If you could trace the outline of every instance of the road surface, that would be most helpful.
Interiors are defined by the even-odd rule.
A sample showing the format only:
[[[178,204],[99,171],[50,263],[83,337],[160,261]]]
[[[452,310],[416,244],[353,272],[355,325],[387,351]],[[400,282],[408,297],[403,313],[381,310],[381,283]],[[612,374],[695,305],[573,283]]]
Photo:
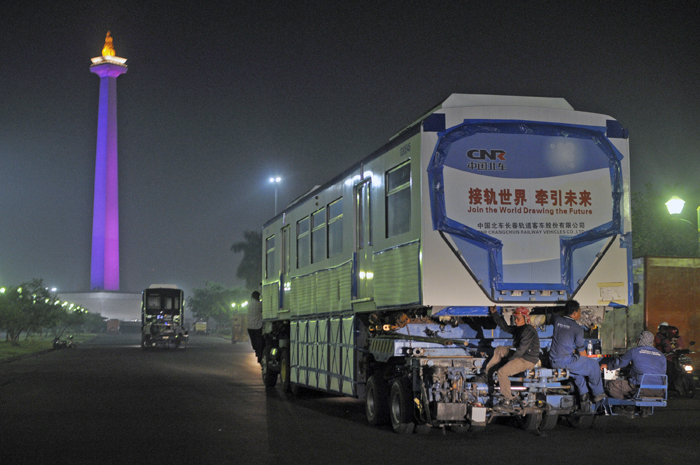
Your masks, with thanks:
[[[544,435],[528,433],[510,424],[492,424],[481,434],[460,434],[434,429],[427,436],[398,436],[388,427],[379,428],[367,426],[362,401],[307,393],[297,398],[278,389],[264,389],[254,355],[248,344],[235,344],[212,337],[194,337],[187,349],[141,351],[137,335],[102,336],[73,350],[63,350],[0,365],[0,465],[31,464],[199,464],[454,464],[544,464],[671,463],[675,465],[696,463],[700,454],[700,399],[671,399],[668,407],[645,419],[612,418],[600,429],[578,431],[562,423]]]

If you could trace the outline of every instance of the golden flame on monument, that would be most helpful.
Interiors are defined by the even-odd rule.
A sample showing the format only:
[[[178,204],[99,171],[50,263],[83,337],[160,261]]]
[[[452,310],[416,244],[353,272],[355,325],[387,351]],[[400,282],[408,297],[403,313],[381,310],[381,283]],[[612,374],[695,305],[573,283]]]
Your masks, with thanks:
[[[106,35],[105,43],[104,46],[102,50],[102,56],[116,56],[115,50],[113,46],[113,39],[112,39],[110,31],[108,31]]]
[[[92,66],[98,65],[106,63],[116,64],[121,66],[126,67],[126,58],[117,57],[113,44],[113,39],[109,30],[106,35],[105,41],[101,56],[97,57],[91,59],[92,63]]]

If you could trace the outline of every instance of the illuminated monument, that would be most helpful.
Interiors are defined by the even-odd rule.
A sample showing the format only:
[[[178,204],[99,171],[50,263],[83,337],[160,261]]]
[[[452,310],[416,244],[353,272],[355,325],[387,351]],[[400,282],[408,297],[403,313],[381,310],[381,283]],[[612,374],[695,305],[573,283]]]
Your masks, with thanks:
[[[101,57],[92,58],[91,72],[97,74],[100,79],[94,194],[92,245],[90,286],[92,290],[107,290],[118,291],[120,287],[119,258],[118,175],[117,124],[117,77],[127,72],[126,59],[116,56],[110,32],[107,33]]]
[[[98,75],[100,80],[94,194],[93,226],[90,292],[62,292],[58,294],[60,299],[69,301],[88,309],[91,313],[99,313],[103,318],[118,319],[140,329],[140,321],[141,293],[120,292],[118,196],[117,135],[117,113],[116,78],[127,71],[126,59],[116,56],[112,43],[112,37],[108,31],[101,57],[92,58],[90,71]]]

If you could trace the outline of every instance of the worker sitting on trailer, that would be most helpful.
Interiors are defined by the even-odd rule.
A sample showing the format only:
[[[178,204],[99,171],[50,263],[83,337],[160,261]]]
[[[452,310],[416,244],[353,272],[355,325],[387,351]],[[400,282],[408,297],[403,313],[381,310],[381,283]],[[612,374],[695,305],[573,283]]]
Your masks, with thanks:
[[[611,398],[622,399],[638,390],[642,380],[643,375],[653,374],[666,375],[666,359],[662,353],[657,349],[653,347],[654,339],[654,335],[648,331],[642,331],[637,341],[637,347],[629,350],[621,358],[616,358],[610,363],[605,363],[601,364],[601,369],[606,369],[613,370],[630,365],[629,379],[621,378],[610,380],[606,385],[606,389]]]
[[[504,359],[509,360],[497,370],[499,388],[504,399],[501,403],[493,407],[496,411],[507,413],[514,412],[514,402],[515,398],[512,393],[509,377],[533,368],[539,360],[540,341],[537,331],[530,323],[529,310],[523,307],[518,307],[513,313],[515,321],[515,326],[508,326],[503,316],[499,314],[495,306],[489,309],[492,317],[501,330],[513,335],[513,346],[499,346],[495,348],[493,356],[484,369],[484,373],[489,378],[490,370]],[[511,348],[515,349],[514,353],[510,353]]]
[[[584,329],[577,323],[581,318],[581,311],[579,303],[573,300],[566,302],[564,316],[553,314],[550,318],[550,323],[554,326],[550,354],[550,360],[553,368],[567,368],[579,392],[581,402],[589,402],[589,384],[593,397],[593,402],[599,402],[605,398],[600,369],[596,361],[587,357],[585,352]]]

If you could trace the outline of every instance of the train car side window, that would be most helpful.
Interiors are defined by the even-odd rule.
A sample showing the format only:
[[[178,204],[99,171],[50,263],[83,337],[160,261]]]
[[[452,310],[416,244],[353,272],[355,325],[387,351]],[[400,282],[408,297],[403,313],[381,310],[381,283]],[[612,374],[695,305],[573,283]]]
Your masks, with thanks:
[[[281,244],[281,264],[280,266],[282,274],[286,275],[290,270],[290,228],[291,227],[287,226],[282,229]]]
[[[310,239],[309,218],[308,216],[297,222],[297,268],[301,268],[310,264]]]
[[[411,190],[410,167],[410,161],[409,161],[390,170],[386,173],[386,236],[388,238],[410,231],[411,207]]]
[[[343,212],[342,197],[328,204],[328,258],[333,257],[342,253],[343,247]]]
[[[316,263],[325,259],[326,257],[326,233],[325,229],[326,225],[326,212],[324,207],[312,214],[312,225],[311,242],[312,246],[311,249],[311,262]]]
[[[266,239],[266,254],[265,271],[265,275],[266,279],[272,277],[275,266],[274,258],[275,244],[275,236],[273,235]]]

